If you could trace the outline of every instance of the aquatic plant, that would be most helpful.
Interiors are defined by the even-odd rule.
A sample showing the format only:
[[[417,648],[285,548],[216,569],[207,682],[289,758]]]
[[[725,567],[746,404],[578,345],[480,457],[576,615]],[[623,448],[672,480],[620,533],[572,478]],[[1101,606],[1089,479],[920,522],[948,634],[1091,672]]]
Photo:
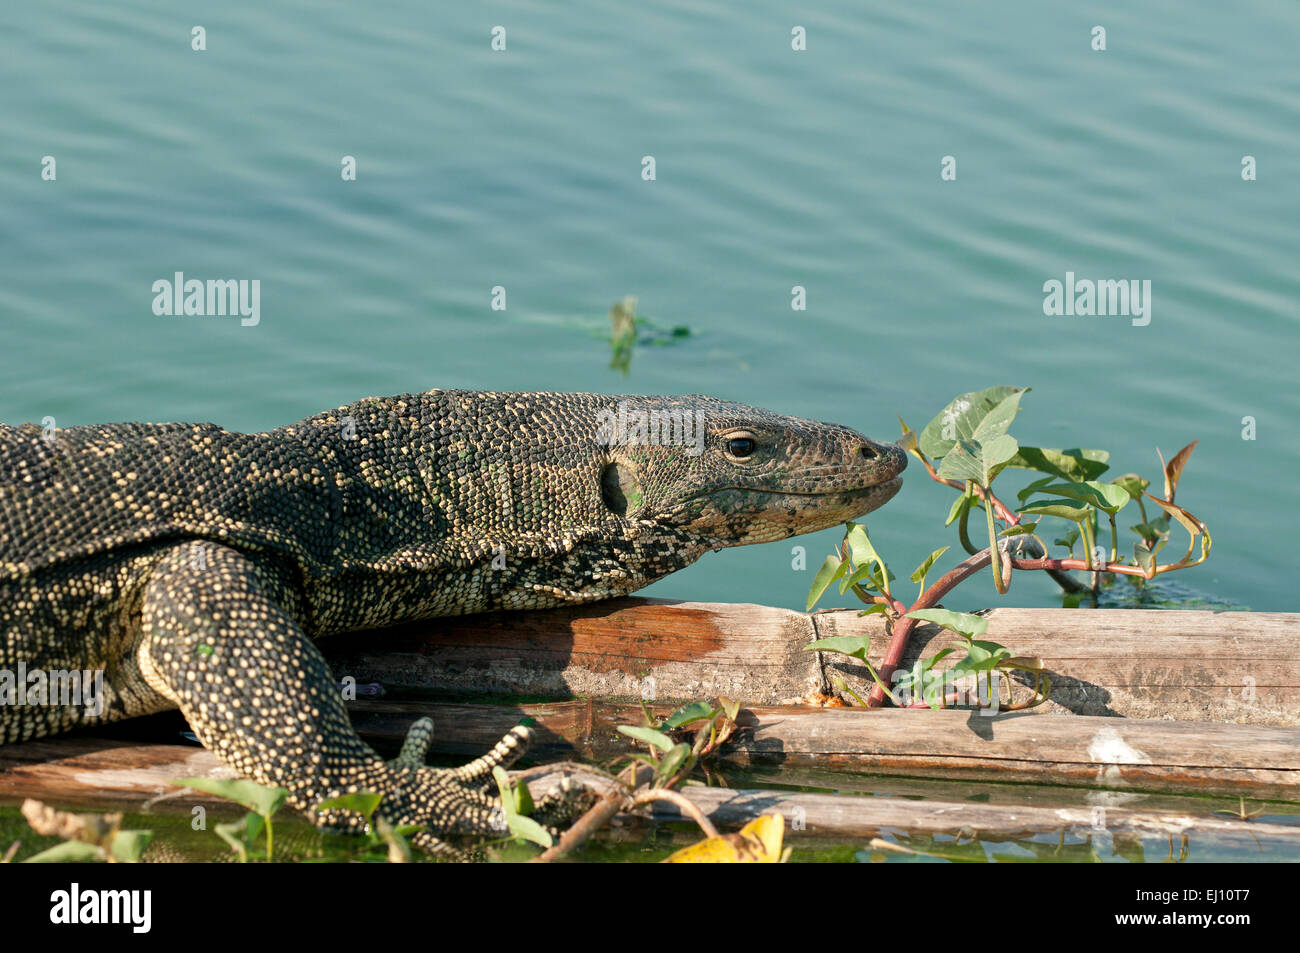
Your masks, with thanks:
[[[900,446],[919,460],[931,478],[959,492],[944,525],[958,524],[958,540],[969,556],[927,588],[926,582],[935,564],[950,547],[937,548],[910,574],[921,593],[909,606],[894,596],[890,584],[895,578],[870,540],[865,526],[850,521],[837,552],[827,557],[812,581],[806,607],[809,611],[836,582],[842,595],[850,591],[869,607],[859,614],[884,613],[891,641],[878,668],[868,660],[869,636],[847,636],[815,641],[808,650],[846,654],[861,660],[876,683],[867,700],[860,699],[840,678],[835,685],[865,707],[879,707],[887,696],[903,707],[946,707],[951,696],[946,686],[935,690],[933,683],[972,674],[989,692],[980,702],[1010,710],[1032,707],[1046,701],[1051,687],[1040,660],[1013,656],[1003,645],[978,639],[988,626],[983,618],[938,607],[941,600],[963,581],[990,567],[996,593],[1008,593],[1014,569],[1048,571],[1066,589],[1068,604],[1077,605],[1082,593],[1097,592],[1102,577],[1126,576],[1143,584],[1159,575],[1200,565],[1208,558],[1212,541],[1206,525],[1174,501],[1177,486],[1196,443],[1188,444],[1166,462],[1161,454],[1163,497],[1146,492],[1151,482],[1132,472],[1103,483],[1099,478],[1109,469],[1109,452],[1097,449],[1049,449],[1022,445],[1008,432],[1028,388],[999,386],[957,396],[917,434],[904,423]],[[934,665],[955,651],[951,647],[917,663],[911,672],[895,674],[916,621],[928,621],[958,634],[968,651],[947,673],[935,673]],[[993,491],[994,480],[1008,468],[1046,474],[1018,491],[1019,510],[1007,506]],[[1001,705],[994,688],[994,674],[1019,672],[1034,680],[1030,699]],[[1132,560],[1120,555],[1117,516],[1129,503],[1137,503],[1141,521],[1133,526]],[[1179,560],[1161,565],[1157,559],[1169,539],[1172,519],[1189,533],[1189,548]],[[1071,528],[1053,543],[1068,550],[1064,558],[1052,557],[1037,530],[1044,519],[1063,520]],[[977,508],[984,511],[989,545],[981,551],[970,538],[969,516]],[[1098,543],[1103,513],[1109,526],[1109,551]],[[1074,570],[1091,573],[1091,586],[1085,586],[1069,574]],[[1074,555],[1074,544],[1082,543],[1082,559]],[[1154,504],[1154,518],[1148,513],[1146,502]],[[897,680],[898,694],[887,684]],[[922,700],[907,702],[899,694]]]

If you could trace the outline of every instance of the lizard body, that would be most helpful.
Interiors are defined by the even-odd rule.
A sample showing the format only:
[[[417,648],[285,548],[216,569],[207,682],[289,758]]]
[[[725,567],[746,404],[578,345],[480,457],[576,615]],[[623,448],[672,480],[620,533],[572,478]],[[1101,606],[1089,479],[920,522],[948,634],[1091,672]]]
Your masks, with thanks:
[[[300,811],[340,793],[368,789],[385,795],[381,810],[392,823],[424,825],[416,845],[440,851],[440,834],[485,833],[498,824],[487,788],[493,766],[510,762],[527,747],[528,729],[515,729],[488,755],[459,769],[435,770],[421,764],[428,723],[418,724],[402,757],[386,763],[357,737],[315,639],[414,619],[505,609],[542,608],[624,595],[688,565],[711,549],[775,540],[836,525],[883,505],[898,489],[906,455],[848,429],[703,397],[615,397],[585,394],[493,393],[445,390],[360,401],[269,432],[243,435],[208,424],[116,424],[68,428],[49,436],[33,425],[0,427],[0,697],[6,672],[103,672],[98,710],[28,695],[0,706],[0,744],[179,707],[203,743],[239,772],[261,783],[283,786]],[[334,827],[356,826],[357,816],[331,811],[314,819]]]

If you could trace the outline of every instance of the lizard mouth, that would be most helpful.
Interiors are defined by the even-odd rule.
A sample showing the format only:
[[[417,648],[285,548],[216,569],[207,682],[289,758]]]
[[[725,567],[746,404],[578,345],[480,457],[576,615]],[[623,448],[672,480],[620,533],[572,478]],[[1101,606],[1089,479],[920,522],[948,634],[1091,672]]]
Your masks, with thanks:
[[[853,488],[841,488],[823,491],[802,491],[769,489],[759,487],[729,486],[713,491],[708,495],[729,491],[773,497],[793,497],[814,500],[825,500],[841,498],[879,497],[878,506],[889,500],[896,494],[903,484],[903,475],[897,475],[885,481]]]

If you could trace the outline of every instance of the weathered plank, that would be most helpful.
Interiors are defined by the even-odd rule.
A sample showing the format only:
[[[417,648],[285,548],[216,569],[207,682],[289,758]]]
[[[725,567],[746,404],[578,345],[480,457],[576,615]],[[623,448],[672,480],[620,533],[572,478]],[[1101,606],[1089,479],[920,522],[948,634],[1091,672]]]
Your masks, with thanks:
[[[804,707],[755,707],[742,710],[738,735],[718,754],[723,764],[835,768],[917,778],[1072,785],[1100,790],[1168,792],[1300,801],[1300,728],[1092,717],[1047,718],[1026,714],[983,715],[958,711],[812,709]],[[357,703],[352,718],[363,738],[392,749],[416,717],[431,714],[435,723],[433,753],[462,760],[484,752],[525,714],[537,720],[539,758],[607,759],[629,751],[629,743],[615,726],[641,722],[639,706],[580,701],[511,706],[428,704]],[[93,753],[81,739],[55,739],[47,742],[0,747],[0,796],[43,796],[36,792],[136,791],[141,783],[155,794],[167,794],[166,779],[192,774],[204,765],[202,751],[171,746],[123,746],[120,741]],[[172,761],[157,762],[154,751],[166,751]]]
[[[851,769],[881,774],[943,779],[1068,784],[1104,789],[1163,791],[1300,800],[1300,728],[1097,717],[1041,718],[1028,713],[987,716],[969,711],[821,709],[798,706],[744,708],[738,722],[744,728],[719,756],[726,763]],[[489,746],[524,715],[536,719],[537,753],[540,758],[609,759],[626,752],[629,744],[616,725],[641,723],[639,705],[582,701],[505,706],[357,702],[352,708],[354,724],[367,739],[398,744],[413,718],[429,713],[435,721],[434,749],[446,756],[469,757]]]
[[[506,613],[436,620],[385,631],[339,637],[321,643],[337,674],[404,692],[483,693],[553,697],[640,698],[687,700],[725,694],[752,704],[781,704],[832,691],[828,675],[839,674],[861,694],[871,685],[862,666],[853,660],[803,651],[812,640],[840,635],[869,636],[873,659],[883,656],[887,638],[882,618],[841,610],[805,614],[767,606],[679,602],[630,598],[548,612]],[[1230,722],[1244,724],[1300,725],[1300,614],[1145,610],[997,609],[988,612],[988,638],[1006,645],[1019,655],[1042,657],[1053,681],[1052,701],[1034,711]],[[915,630],[904,665],[958,642],[955,636],[929,624]]]
[[[566,697],[688,699],[723,694],[757,703],[774,703],[803,695],[821,686],[820,666],[814,654],[803,651],[814,635],[807,615],[765,606],[675,602],[628,598],[565,609],[446,618],[379,631],[332,638],[321,643],[337,675],[405,690]]]
[[[908,797],[832,795],[773,790],[743,790],[689,787],[682,793],[703,809],[719,827],[737,827],[764,812],[777,811],[786,817],[790,836],[875,837],[902,834],[961,834],[964,840],[1002,841],[1046,833],[1092,838],[1095,845],[1125,836],[1186,837],[1193,852],[1204,838],[1213,838],[1217,847],[1238,847],[1272,861],[1300,859],[1300,826],[1226,818],[1212,814],[1212,805],[1189,798],[1163,806],[1040,804],[993,804],[924,796],[925,788]],[[0,748],[0,800],[34,797],[57,805],[138,811],[187,810],[199,804],[218,812],[234,810],[227,803],[192,790],[172,787],[168,781],[186,776],[229,777],[232,773],[207,750],[175,745],[142,745],[82,738],[71,738]],[[559,769],[527,772],[536,797],[558,780]],[[655,805],[654,817],[671,821],[680,817],[670,805]],[[1044,789],[1043,798],[1050,798],[1054,789]]]

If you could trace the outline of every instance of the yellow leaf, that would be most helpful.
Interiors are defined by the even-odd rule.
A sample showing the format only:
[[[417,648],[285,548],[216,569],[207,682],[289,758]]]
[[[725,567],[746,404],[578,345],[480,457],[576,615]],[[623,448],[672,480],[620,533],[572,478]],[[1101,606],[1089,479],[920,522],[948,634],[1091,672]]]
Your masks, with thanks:
[[[679,850],[664,860],[665,863],[778,863],[782,861],[782,848],[784,828],[784,819],[779,813],[763,814],[750,822],[737,833],[716,836]]]

